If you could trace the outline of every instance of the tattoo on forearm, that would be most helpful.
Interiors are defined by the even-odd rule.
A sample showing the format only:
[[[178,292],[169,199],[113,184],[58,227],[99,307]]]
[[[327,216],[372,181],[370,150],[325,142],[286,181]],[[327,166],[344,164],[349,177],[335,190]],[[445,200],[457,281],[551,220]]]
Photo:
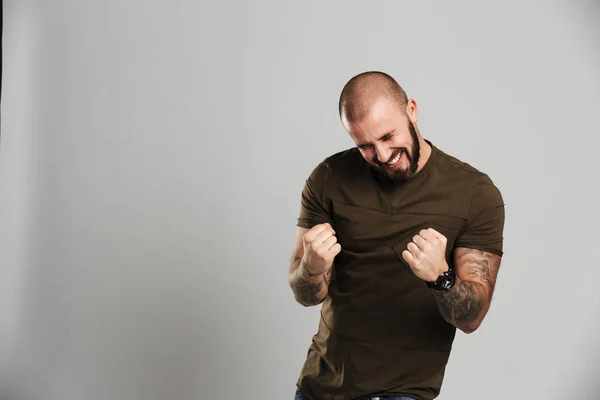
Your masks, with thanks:
[[[300,302],[307,305],[316,304],[323,300],[319,295],[323,288],[323,280],[319,280],[316,282],[312,282],[308,280],[316,277],[319,275],[311,274],[304,262],[300,259],[298,267],[300,269],[298,278],[294,284],[296,295]],[[325,282],[328,286],[328,274],[323,274]]]
[[[460,248],[455,250],[455,264],[464,266],[464,270],[469,278],[476,278],[465,280],[457,279],[456,285],[447,292],[435,292],[434,295],[438,303],[440,311],[445,319],[456,326],[467,325],[476,321],[480,318],[483,311],[489,306],[494,289],[500,262],[500,256],[479,250]]]
[[[304,278],[313,278],[317,276],[319,274],[314,274],[310,272],[305,262],[301,260],[300,261],[299,267],[301,273]]]
[[[298,297],[302,303],[307,304],[316,304],[321,301],[319,294],[322,289],[322,282],[320,281],[314,284],[302,285],[298,285],[296,288],[296,292]]]
[[[483,302],[476,291],[473,282],[458,281],[456,285],[452,289],[447,292],[434,292],[434,295],[438,301],[442,315],[448,321],[456,325],[468,324],[476,320],[482,311],[483,306]]]

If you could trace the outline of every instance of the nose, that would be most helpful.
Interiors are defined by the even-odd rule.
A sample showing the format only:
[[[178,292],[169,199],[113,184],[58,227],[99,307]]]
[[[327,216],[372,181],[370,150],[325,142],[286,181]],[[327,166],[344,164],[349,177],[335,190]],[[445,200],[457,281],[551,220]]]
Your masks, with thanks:
[[[390,149],[386,147],[381,145],[382,146],[376,146],[375,151],[376,151],[376,155],[378,160],[383,163],[387,162],[391,156],[391,151]]]

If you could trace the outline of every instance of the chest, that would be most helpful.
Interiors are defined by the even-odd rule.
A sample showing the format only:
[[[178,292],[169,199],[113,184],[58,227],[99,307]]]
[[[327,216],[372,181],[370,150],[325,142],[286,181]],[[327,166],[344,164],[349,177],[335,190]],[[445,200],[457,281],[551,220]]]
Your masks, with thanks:
[[[422,229],[433,228],[447,238],[446,259],[448,263],[452,263],[454,244],[467,223],[467,214],[471,199],[463,193],[446,189],[437,191],[431,190],[424,192],[386,198],[379,193],[370,194],[363,192],[356,196],[346,196],[332,200],[332,217],[337,238],[344,252],[359,255],[364,255],[382,252],[389,254],[395,254],[403,261],[401,253]]]

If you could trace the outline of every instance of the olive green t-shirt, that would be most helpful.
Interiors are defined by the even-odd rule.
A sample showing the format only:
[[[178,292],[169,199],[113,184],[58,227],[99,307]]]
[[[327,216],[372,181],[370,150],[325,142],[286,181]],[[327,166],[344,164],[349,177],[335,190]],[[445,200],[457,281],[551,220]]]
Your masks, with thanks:
[[[407,395],[422,400],[434,399],[439,395],[456,328],[443,319],[430,288],[412,272],[401,255],[413,238],[421,229],[431,227],[447,237],[446,261],[453,266],[453,251],[457,246],[478,249],[502,255],[504,216],[504,203],[500,192],[488,176],[469,165],[445,153],[427,140],[433,150],[423,169],[404,184],[393,184],[381,178],[363,158],[358,149],[352,148],[335,154],[322,161],[312,172],[306,181],[301,196],[301,208],[297,225],[306,229],[327,221],[332,225],[342,249],[335,259],[328,295],[322,304],[319,326],[310,346],[297,385],[314,400],[337,400],[356,399],[369,395]]]

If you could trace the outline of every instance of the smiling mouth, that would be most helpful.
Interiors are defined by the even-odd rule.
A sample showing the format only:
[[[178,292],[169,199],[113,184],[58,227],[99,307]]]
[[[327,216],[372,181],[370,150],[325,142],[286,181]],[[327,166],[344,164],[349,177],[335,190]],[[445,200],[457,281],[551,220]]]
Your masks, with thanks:
[[[383,164],[388,167],[394,167],[398,165],[401,159],[401,157],[403,153],[403,151],[400,151],[396,156],[388,161],[389,162],[383,163]]]

